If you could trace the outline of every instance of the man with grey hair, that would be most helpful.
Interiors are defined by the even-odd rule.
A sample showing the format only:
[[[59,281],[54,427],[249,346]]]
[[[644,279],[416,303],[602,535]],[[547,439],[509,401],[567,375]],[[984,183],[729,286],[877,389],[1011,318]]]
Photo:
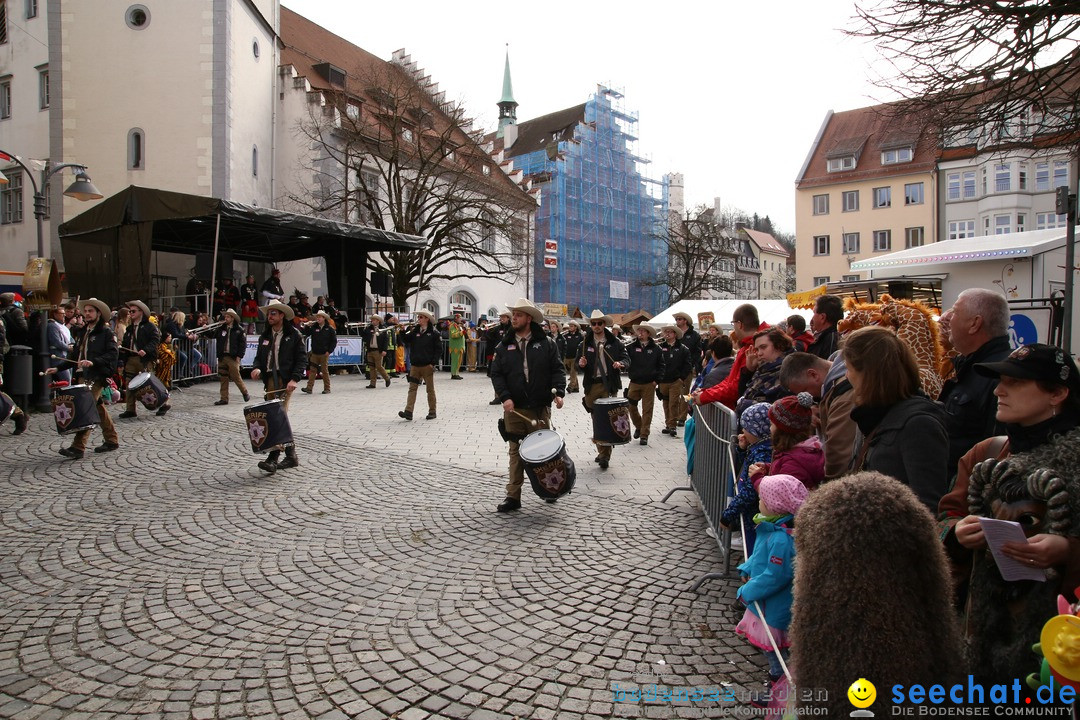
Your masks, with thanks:
[[[1008,303],[1000,292],[979,288],[962,291],[952,306],[941,318],[940,327],[960,356],[953,359],[956,376],[946,382],[938,399],[944,406],[946,413],[946,427],[950,440],[948,473],[950,477],[955,476],[959,459],[978,442],[1002,432],[996,420],[996,399],[994,393],[998,379],[986,377],[973,371],[977,363],[998,362],[1008,356],[1011,349],[1007,333],[1009,317]]]

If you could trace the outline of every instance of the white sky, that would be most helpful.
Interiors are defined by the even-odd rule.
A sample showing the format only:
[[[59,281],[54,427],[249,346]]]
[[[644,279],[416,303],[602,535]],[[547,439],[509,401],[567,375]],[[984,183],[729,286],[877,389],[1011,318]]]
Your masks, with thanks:
[[[452,3],[417,0],[404,4],[345,0],[286,0],[282,4],[387,61],[395,49],[404,48],[451,99],[458,99],[485,130],[495,129],[507,42],[519,122],[585,102],[600,82],[625,92],[625,109],[639,112],[639,152],[653,161],[648,171],[655,179],[670,171],[685,175],[687,205],[710,203],[718,195],[723,205],[770,216],[778,230],[795,233],[794,180],[828,110],[846,110],[890,99],[869,81],[877,52],[862,41],[843,36],[839,29],[853,26],[851,0],[777,0],[745,3],[728,0],[639,4],[630,2]]]

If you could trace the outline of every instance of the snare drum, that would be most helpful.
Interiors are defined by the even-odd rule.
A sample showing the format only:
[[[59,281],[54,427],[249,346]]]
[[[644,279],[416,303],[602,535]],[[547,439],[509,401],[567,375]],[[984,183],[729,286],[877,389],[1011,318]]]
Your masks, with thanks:
[[[0,390],[0,424],[6,421],[14,412],[16,405],[11,397]]]
[[[57,389],[51,399],[57,431],[60,435],[91,429],[97,425],[99,418],[95,405],[92,392],[89,386],[82,384]]]
[[[157,376],[148,372],[142,372],[133,377],[129,382],[127,391],[135,394],[136,398],[150,411],[158,410],[169,399],[169,391]]]
[[[268,401],[245,407],[243,411],[250,441],[254,453],[263,453],[273,450],[294,445],[290,422],[284,408],[284,402],[278,399]]]
[[[592,412],[593,428],[593,441],[597,444],[610,446],[630,443],[632,427],[629,411],[629,401],[625,398],[599,398],[594,403]]]
[[[557,498],[570,492],[576,480],[576,468],[566,451],[564,441],[556,431],[544,429],[536,431],[526,436],[519,446],[519,453],[534,492],[541,498]]]

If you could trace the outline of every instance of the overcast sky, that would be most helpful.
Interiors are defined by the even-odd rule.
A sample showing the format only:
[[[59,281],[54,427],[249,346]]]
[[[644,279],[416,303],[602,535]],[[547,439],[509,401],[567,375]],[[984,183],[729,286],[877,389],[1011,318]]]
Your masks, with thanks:
[[[856,108],[889,99],[869,81],[877,52],[862,41],[844,37],[840,29],[852,27],[853,3],[848,0],[775,0],[771,2],[669,2],[644,5],[608,2],[452,3],[417,0],[405,4],[328,0],[285,0],[284,5],[381,58],[389,59],[393,51],[403,47],[451,98],[460,100],[485,130],[495,128],[507,43],[519,122],[585,102],[600,82],[624,92],[626,109],[639,112],[639,153],[653,160],[648,173],[657,178],[668,172],[684,173],[688,205],[709,203],[718,196],[723,204],[770,217],[780,230],[795,233],[794,181],[827,111]]]

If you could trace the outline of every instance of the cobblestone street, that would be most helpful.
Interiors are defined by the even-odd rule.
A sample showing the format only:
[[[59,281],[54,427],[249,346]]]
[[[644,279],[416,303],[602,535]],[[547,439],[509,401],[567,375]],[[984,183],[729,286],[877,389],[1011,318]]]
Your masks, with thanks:
[[[214,407],[216,380],[175,393],[170,415],[116,421],[122,447],[116,452],[67,461],[56,453],[69,440],[56,435],[51,416],[34,415],[28,433],[12,438],[10,422],[0,428],[0,497],[0,718],[36,719],[385,718],[492,718],[717,717],[732,713],[734,701],[615,702],[614,689],[658,684],[685,690],[758,690],[763,676],[758,652],[735,635],[734,581],[709,581],[695,594],[688,590],[698,576],[721,568],[721,558],[690,492],[660,499],[686,479],[683,443],[658,433],[663,424],[660,406],[649,445],[616,447],[609,471],[592,463],[591,424],[576,394],[553,417],[579,470],[576,490],[553,506],[543,503],[526,485],[521,512],[496,514],[506,476],[506,446],[497,435],[490,383],[481,372],[456,383],[437,373],[438,419],[428,421],[421,391],[413,423],[398,419],[407,388],[404,377],[370,391],[360,375],[335,376],[332,395],[294,395],[290,413],[302,467],[267,476],[255,467],[235,387],[230,406]]]

